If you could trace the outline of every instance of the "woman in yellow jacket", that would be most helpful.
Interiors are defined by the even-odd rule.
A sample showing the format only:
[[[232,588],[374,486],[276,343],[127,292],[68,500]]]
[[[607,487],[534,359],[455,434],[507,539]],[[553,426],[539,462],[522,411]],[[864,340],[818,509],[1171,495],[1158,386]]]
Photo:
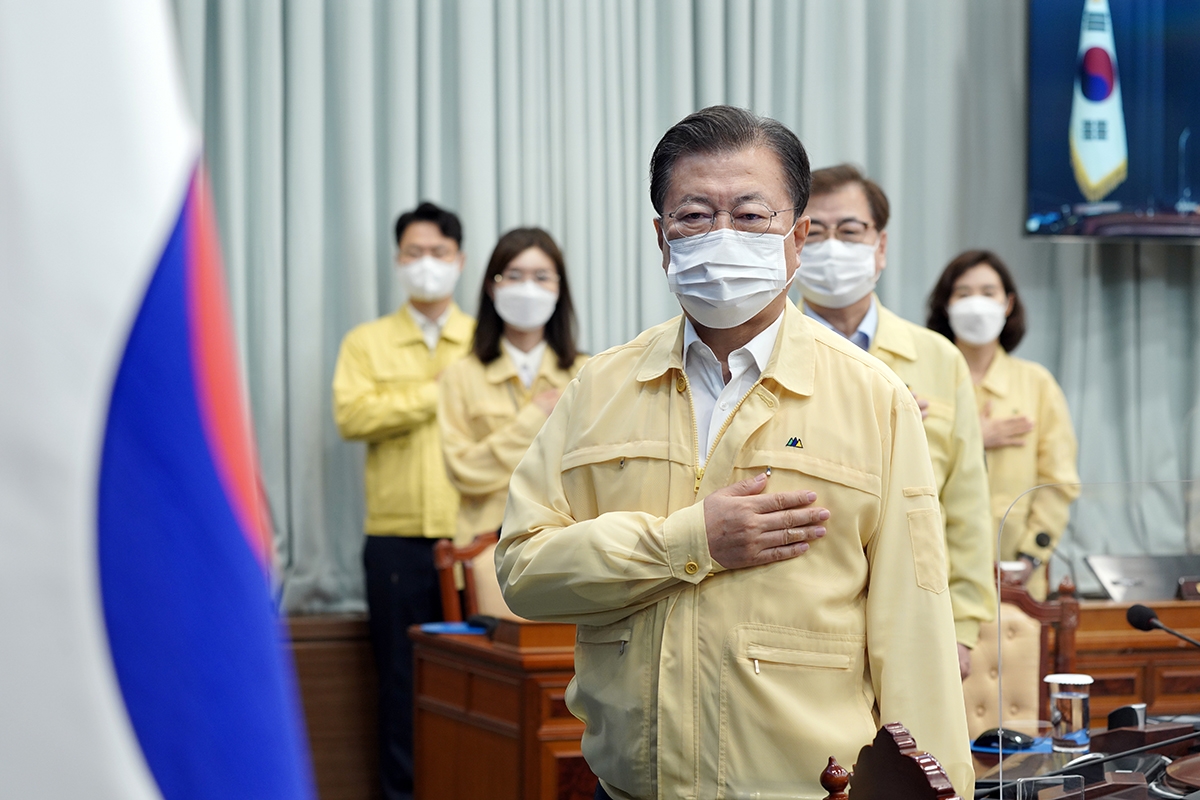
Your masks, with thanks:
[[[1064,532],[1071,503],[1078,494],[1077,445],[1065,397],[1049,371],[1039,364],[1010,356],[1025,333],[1025,315],[1011,272],[993,252],[972,249],[957,256],[944,270],[929,299],[927,326],[951,339],[965,355],[974,385],[983,435],[996,531],[1004,524],[998,552],[1000,560],[1026,562],[1022,576],[1031,595],[1044,600],[1047,590],[1045,563]],[[1045,485],[1051,486],[1026,494],[1030,488]]]
[[[471,354],[445,370],[440,381],[439,419],[444,457],[451,482],[461,494],[456,537],[460,545],[480,533],[499,530],[503,519],[510,477],[566,387],[586,359],[577,350],[574,335],[574,315],[563,256],[550,234],[538,228],[519,228],[502,235],[492,254],[481,287],[478,315]]]

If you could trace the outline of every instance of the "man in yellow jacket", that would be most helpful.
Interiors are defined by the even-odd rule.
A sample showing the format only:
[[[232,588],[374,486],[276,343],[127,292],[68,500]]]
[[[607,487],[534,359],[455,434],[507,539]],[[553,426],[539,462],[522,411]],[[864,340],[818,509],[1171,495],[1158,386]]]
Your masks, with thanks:
[[[969,796],[973,784],[936,492],[917,405],[904,385],[881,363],[805,317],[785,298],[809,225],[802,216],[810,179],[804,147],[785,126],[743,110],[718,105],[692,114],[665,133],[651,160],[651,195],[667,281],[686,313],[592,359],[567,389],[512,479],[506,516],[496,555],[498,577],[510,608],[528,618],[577,623],[576,677],[567,691],[567,705],[586,725],[581,748],[601,785],[597,797],[621,800],[824,796],[817,779],[829,755],[851,764],[882,722],[899,721],[943,764],[961,796]]]
[[[475,324],[450,299],[463,265],[461,225],[457,216],[428,202],[398,218],[395,228],[397,247],[396,270],[410,301],[394,313],[352,329],[343,340],[333,379],[334,418],[343,437],[367,443],[365,544],[364,555],[370,634],[380,680],[381,769],[385,800],[412,797],[412,654],[407,632],[409,625],[442,619],[440,599],[432,555],[432,544],[455,533],[458,497],[445,472],[436,417],[438,401],[437,375],[469,351]]]
[[[994,619],[996,612],[994,580],[995,542],[992,534],[987,473],[973,386],[967,364],[958,349],[942,335],[906,321],[882,306],[872,290],[886,263],[888,200],[879,186],[848,164],[814,171],[812,194],[806,210],[812,221],[810,235],[802,253],[797,282],[804,297],[806,313],[887,364],[910,389],[920,402],[944,525],[950,594],[954,614],[961,678],[970,673],[970,651],[978,640],[980,623]]]

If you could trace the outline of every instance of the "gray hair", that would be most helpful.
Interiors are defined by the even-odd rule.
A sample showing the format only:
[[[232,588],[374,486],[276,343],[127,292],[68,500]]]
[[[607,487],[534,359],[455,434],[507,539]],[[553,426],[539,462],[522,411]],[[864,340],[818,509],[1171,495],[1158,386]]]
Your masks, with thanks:
[[[692,113],[669,129],[656,146],[650,161],[650,193],[653,206],[660,216],[664,213],[663,207],[675,164],[680,157],[696,154],[711,154],[761,146],[769,147],[778,157],[782,166],[795,210],[802,210],[807,204],[811,188],[811,172],[808,158],[802,143],[790,129],[773,119],[757,115],[747,110],[725,105],[715,105]]]

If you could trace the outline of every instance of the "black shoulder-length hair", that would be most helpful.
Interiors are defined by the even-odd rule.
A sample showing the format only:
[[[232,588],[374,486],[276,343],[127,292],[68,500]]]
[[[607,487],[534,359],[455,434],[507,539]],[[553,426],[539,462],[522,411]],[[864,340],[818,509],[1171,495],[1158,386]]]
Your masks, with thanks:
[[[505,233],[498,241],[491,255],[480,291],[477,320],[472,351],[484,365],[495,361],[501,354],[500,340],[504,330],[504,323],[497,311],[487,287],[495,285],[496,278],[519,254],[532,247],[538,248],[554,262],[559,280],[557,306],[545,326],[545,340],[557,356],[558,367],[566,371],[573,365],[579,353],[575,340],[575,318],[563,255],[551,236],[544,230],[537,228],[518,228]]]
[[[1012,298],[1013,307],[999,336],[999,343],[1007,352],[1011,352],[1018,346],[1026,331],[1025,311],[1010,270],[995,253],[985,250],[969,250],[958,255],[948,264],[939,278],[928,300],[927,307],[927,327],[955,341],[955,336],[949,324],[948,307],[955,282],[969,269],[984,264],[993,268],[999,276],[1006,294]]]

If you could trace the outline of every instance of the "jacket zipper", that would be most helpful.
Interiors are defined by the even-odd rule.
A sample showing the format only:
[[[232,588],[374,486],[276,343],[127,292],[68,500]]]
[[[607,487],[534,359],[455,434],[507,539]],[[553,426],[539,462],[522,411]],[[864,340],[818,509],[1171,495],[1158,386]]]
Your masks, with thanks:
[[[704,473],[704,467],[699,464],[699,446],[697,420],[696,419],[692,394],[690,388],[690,382],[687,378],[686,374],[681,371],[688,400],[691,424],[693,436],[693,454],[694,460],[693,465],[695,478],[694,483],[694,496],[698,494]]]
[[[755,389],[761,384],[761,376],[741,398],[735,405],[733,409],[725,419],[714,440],[710,445],[708,453],[708,458],[712,457],[713,452],[729,426],[732,420],[741,406]]]

